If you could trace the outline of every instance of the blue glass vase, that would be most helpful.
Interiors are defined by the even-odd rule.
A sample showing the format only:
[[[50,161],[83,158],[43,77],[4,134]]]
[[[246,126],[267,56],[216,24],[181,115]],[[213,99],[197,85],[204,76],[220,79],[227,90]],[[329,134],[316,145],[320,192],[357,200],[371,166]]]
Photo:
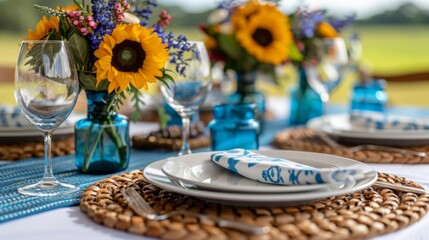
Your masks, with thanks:
[[[236,74],[237,84],[237,88],[236,92],[226,97],[226,104],[236,104],[255,103],[256,107],[256,118],[260,124],[261,131],[262,131],[264,124],[265,102],[265,98],[264,94],[256,89],[256,83],[257,71],[237,71]]]
[[[386,112],[388,100],[388,96],[385,90],[387,84],[385,80],[381,79],[368,79],[367,81],[363,82],[360,81],[356,82],[353,88],[351,101],[350,108],[351,112],[356,111],[370,111],[379,112],[383,113]]]
[[[290,94],[290,102],[291,106],[290,108],[289,125],[300,125],[305,124],[309,120],[316,117],[323,115],[323,103],[321,98],[319,94],[312,89],[307,80],[306,72],[304,67],[300,66],[298,69],[298,84],[291,89]]]
[[[118,115],[114,106],[115,104],[114,93],[109,94],[105,91],[90,91],[86,91],[88,111],[87,118],[78,121],[75,125],[75,149],[76,155],[75,162],[77,169],[85,173],[101,174],[118,172],[127,168],[129,162],[130,152],[129,125],[128,119],[124,116]]]
[[[234,148],[253,149],[259,149],[259,137],[260,127],[259,123],[255,118],[255,104],[235,104],[231,105],[227,104],[218,105],[213,108],[213,120],[209,123],[209,127],[211,136],[211,150],[229,150]]]

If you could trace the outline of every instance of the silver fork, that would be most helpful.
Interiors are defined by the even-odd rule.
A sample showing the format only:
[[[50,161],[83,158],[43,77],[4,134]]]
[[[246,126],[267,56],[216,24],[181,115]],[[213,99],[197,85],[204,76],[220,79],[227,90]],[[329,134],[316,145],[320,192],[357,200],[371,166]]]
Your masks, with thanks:
[[[211,220],[217,223],[218,226],[223,227],[230,228],[254,234],[261,234],[266,233],[270,230],[267,226],[261,227],[241,222],[234,221],[218,217],[206,215],[201,214],[189,211],[172,211],[168,213],[162,214],[158,214],[140,194],[136,191],[134,187],[131,187],[126,189],[121,189],[121,192],[130,207],[139,215],[148,219],[155,220],[163,220],[169,218],[174,215],[183,215],[196,217],[202,220]]]
[[[364,144],[366,145],[359,145],[351,147],[348,147],[340,144],[331,138],[326,134],[322,132],[318,132],[318,136],[326,143],[330,146],[334,148],[337,148],[346,149],[354,152],[366,149],[367,150],[379,150],[384,151],[395,152],[408,155],[412,155],[420,157],[426,157],[427,155],[426,153],[422,152],[415,151],[398,148],[376,145]]]

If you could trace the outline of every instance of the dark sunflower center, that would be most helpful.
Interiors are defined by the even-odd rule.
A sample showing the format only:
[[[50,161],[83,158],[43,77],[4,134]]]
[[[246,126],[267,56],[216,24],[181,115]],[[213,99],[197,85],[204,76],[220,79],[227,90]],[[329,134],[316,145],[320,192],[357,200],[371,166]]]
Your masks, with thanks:
[[[138,72],[139,68],[143,66],[144,61],[146,57],[146,53],[139,42],[129,40],[125,40],[113,48],[113,54],[111,64],[113,66],[118,70],[122,72]]]
[[[252,38],[261,46],[265,47],[269,45],[274,41],[272,33],[268,30],[263,28],[257,28],[252,35]]]

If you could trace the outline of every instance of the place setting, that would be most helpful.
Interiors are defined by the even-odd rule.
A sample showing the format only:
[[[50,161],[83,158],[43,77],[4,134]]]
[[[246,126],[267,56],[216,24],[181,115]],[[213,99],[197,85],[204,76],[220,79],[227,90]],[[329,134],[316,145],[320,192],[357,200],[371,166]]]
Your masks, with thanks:
[[[282,149],[301,150],[326,153],[353,158],[368,163],[401,163],[412,164],[429,162],[428,153],[428,149],[429,133],[427,125],[429,119],[421,117],[413,117],[387,112],[363,110],[354,110],[349,113],[331,114],[326,114],[312,119],[307,122],[305,127],[300,127],[288,129],[277,133],[272,143],[277,147]]]
[[[249,155],[255,159],[253,163],[262,162],[266,164],[265,170],[257,169],[243,177],[247,170],[253,170],[252,168],[242,169],[243,173],[234,173],[227,169],[228,165],[227,160],[222,165],[216,164],[213,160],[216,153],[213,152],[201,153],[169,159],[151,164],[146,167],[144,175],[147,180],[157,186],[167,190],[198,197],[218,202],[242,205],[255,205],[263,206],[267,204],[274,205],[301,204],[323,198],[356,191],[371,185],[376,180],[376,172],[371,168],[353,160],[332,156],[325,156],[315,153],[276,151],[259,151],[253,152],[242,149],[237,149],[226,152],[217,153],[227,155],[223,158],[231,158],[231,161],[239,161],[246,158],[251,162]],[[343,171],[342,175],[353,176],[350,172],[358,172],[362,179],[344,178],[335,182],[328,177],[316,181],[314,177],[323,175],[319,172],[310,173],[312,169],[326,169],[326,176]],[[286,163],[284,168],[279,168],[281,159],[294,159]],[[266,178],[257,177],[266,173]],[[242,166],[250,163],[241,163]],[[308,174],[313,177],[304,177]]]
[[[373,144],[377,144],[393,146],[415,146],[428,145],[429,141],[428,119],[422,118],[413,118],[406,116],[378,112],[364,111],[355,111],[350,114],[332,114],[312,119],[307,124],[308,127],[318,132],[323,132],[341,141],[358,144],[360,143]]]
[[[40,130],[26,118],[24,114],[20,108],[6,105],[0,107],[0,117],[1,121],[0,130],[0,142],[21,141],[26,141],[33,140],[34,142],[34,137],[40,137]],[[69,118],[66,119],[64,123],[59,126],[56,130],[55,137],[65,137],[74,134],[74,124],[79,118],[83,118],[81,114],[71,114]]]
[[[299,231],[304,231],[313,224],[333,224],[351,230],[342,237],[368,237],[395,230],[381,227],[379,223],[407,216],[401,209],[407,204],[426,204],[429,200],[424,196],[428,193],[419,185],[407,179],[388,174],[378,173],[370,166],[352,159],[325,154],[295,151],[273,150],[254,150],[234,149],[227,151],[206,152],[163,159],[150,164],[143,170],[136,170],[107,178],[87,188],[82,195],[81,208],[90,217],[108,227],[117,228],[139,234],[155,236],[164,238],[170,234],[210,234],[219,230],[218,234],[236,234],[248,236],[265,234],[272,237],[280,236],[278,230],[284,231],[285,224],[297,224]],[[318,230],[318,226],[310,236],[333,236],[337,228]],[[172,229],[160,223],[164,219],[168,219],[169,224],[177,224],[177,228]],[[388,220],[382,215],[376,215],[380,211],[388,211],[392,214]],[[368,221],[356,222],[350,219],[366,218],[371,215]],[[392,184],[398,186],[404,185],[405,189],[392,190]],[[120,215],[125,215],[135,220],[126,222]],[[308,214],[318,214],[318,218],[306,219]],[[339,224],[347,219],[351,220],[354,224]],[[191,223],[196,226],[193,231],[187,227]],[[241,226],[229,225],[230,221]],[[229,224],[220,224],[224,220]]]

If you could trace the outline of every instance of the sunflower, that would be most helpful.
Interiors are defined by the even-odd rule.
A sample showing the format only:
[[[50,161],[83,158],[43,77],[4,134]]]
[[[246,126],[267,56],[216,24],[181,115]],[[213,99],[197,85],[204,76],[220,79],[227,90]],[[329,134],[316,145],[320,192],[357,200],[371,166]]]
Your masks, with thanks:
[[[169,57],[167,49],[167,44],[163,44],[161,38],[151,29],[143,27],[138,24],[131,24],[129,25],[118,25],[113,31],[111,35],[105,35],[103,40],[94,54],[98,59],[95,63],[97,79],[97,85],[103,80],[109,80],[108,92],[117,91],[122,91],[126,90],[129,84],[138,89],[144,88],[146,91],[148,88],[148,83],[156,82],[156,77],[163,76],[162,68]]]
[[[258,61],[271,64],[278,64],[287,59],[289,52],[289,47],[292,41],[292,36],[288,22],[288,18],[277,10],[275,11],[264,9],[266,10],[261,9],[250,18],[247,27],[239,29],[236,34],[237,39],[246,51],[251,55],[255,57]]]
[[[326,22],[321,22],[317,27],[317,32],[321,37],[328,38],[333,38],[338,37],[338,33],[337,32],[333,26]]]
[[[55,31],[59,32],[59,21],[58,17],[53,16],[52,15],[48,21],[47,16],[43,16],[43,17],[38,23],[36,26],[36,32],[31,29],[28,30],[28,35],[27,40],[41,40],[46,37],[46,35],[50,32],[55,29]]]
[[[262,3],[258,1],[260,0],[250,0],[244,5],[242,5],[236,8],[233,13],[231,17],[231,21],[233,30],[236,31],[240,29],[241,28],[246,26],[248,21],[250,18],[252,16],[260,11],[277,11],[276,7],[274,4],[266,3]]]

